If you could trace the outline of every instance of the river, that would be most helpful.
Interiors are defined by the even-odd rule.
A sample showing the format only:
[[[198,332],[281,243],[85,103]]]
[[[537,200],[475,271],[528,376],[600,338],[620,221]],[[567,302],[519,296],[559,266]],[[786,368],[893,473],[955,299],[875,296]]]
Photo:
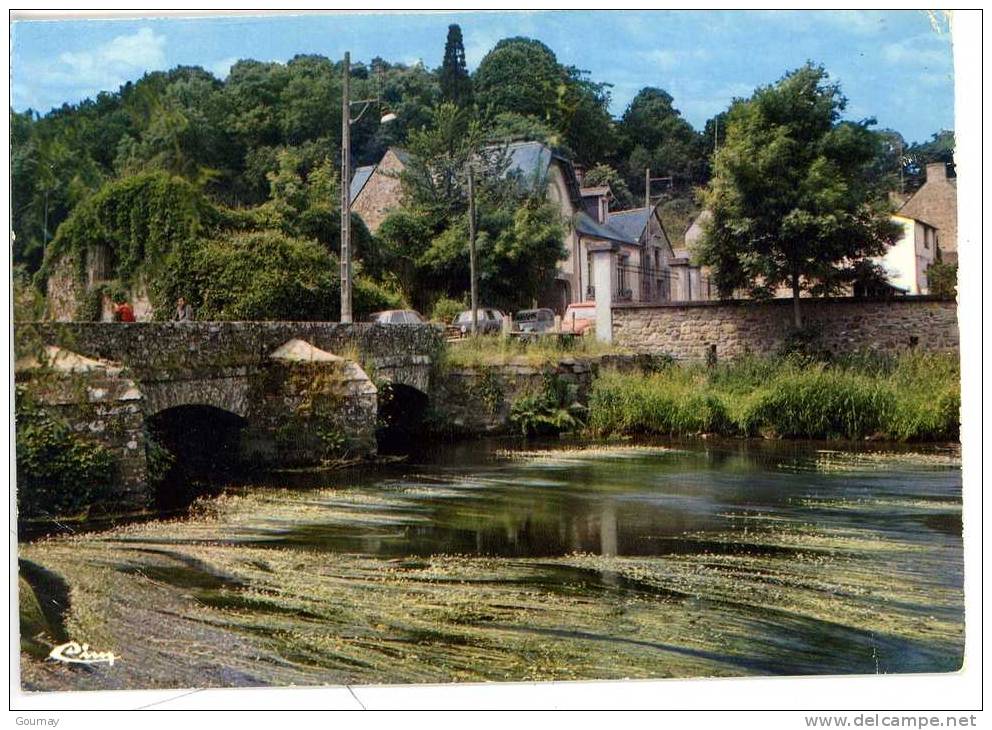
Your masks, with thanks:
[[[320,473],[282,473],[197,503],[186,516],[21,544],[22,684],[33,690],[478,681],[922,672],[954,671],[961,666],[964,640],[960,456],[941,449],[876,451],[820,445],[696,440],[679,443],[533,447],[484,441],[441,447],[394,465]],[[50,645],[71,638],[117,656],[114,665],[69,666],[41,661]]]

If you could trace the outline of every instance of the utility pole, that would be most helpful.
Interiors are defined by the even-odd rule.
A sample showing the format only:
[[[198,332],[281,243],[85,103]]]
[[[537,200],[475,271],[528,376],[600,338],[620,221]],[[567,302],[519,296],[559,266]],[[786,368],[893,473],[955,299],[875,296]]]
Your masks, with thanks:
[[[478,331],[478,301],[476,259],[476,238],[474,172],[471,159],[468,165],[469,231],[470,275],[471,323],[472,334],[476,335]]]
[[[351,123],[350,114],[349,86],[350,68],[350,52],[345,52],[343,63],[342,106],[341,184],[341,233],[340,258],[341,288],[340,286],[341,306],[340,323],[352,323],[352,302],[350,217],[351,208],[350,191],[350,127]]]
[[[646,168],[645,173],[645,209],[651,209],[651,186],[652,182],[660,182],[667,181],[670,188],[674,188],[674,177],[671,175],[664,177],[656,177],[652,178],[650,172],[650,168]]]

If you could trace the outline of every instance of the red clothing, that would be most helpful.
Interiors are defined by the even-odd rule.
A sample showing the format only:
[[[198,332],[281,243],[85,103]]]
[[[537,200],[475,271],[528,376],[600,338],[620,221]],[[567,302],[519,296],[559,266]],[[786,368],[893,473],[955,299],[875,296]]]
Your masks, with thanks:
[[[115,311],[118,321],[123,322],[136,322],[133,309],[130,304],[125,302],[116,306]]]

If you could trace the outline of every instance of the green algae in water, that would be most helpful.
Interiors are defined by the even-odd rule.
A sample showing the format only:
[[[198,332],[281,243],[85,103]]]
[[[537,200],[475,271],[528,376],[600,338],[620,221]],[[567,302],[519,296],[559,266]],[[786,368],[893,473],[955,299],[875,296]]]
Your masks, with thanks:
[[[357,477],[338,474],[323,490],[251,487],[203,504],[188,519],[135,525],[101,534],[53,539],[21,546],[22,555],[69,580],[73,599],[66,621],[69,632],[124,657],[111,672],[65,674],[26,659],[25,686],[38,689],[536,680],[954,671],[961,663],[964,636],[960,518],[960,471],[904,455],[887,467],[818,471],[816,450],[782,455],[733,447],[686,448],[615,452],[542,451],[525,457],[464,459],[400,465]]]

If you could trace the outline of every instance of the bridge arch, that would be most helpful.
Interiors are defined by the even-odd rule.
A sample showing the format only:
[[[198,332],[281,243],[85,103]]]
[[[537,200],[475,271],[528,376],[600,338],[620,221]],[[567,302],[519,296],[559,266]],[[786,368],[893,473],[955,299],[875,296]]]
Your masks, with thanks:
[[[185,507],[198,496],[209,493],[238,476],[241,468],[241,435],[248,423],[244,417],[229,410],[212,405],[190,403],[170,406],[145,417],[146,454],[149,482],[155,493],[155,499],[159,508],[168,509]]]
[[[421,434],[427,414],[429,399],[428,395],[418,387],[401,382],[385,381],[379,385],[378,398],[377,421],[379,425],[376,435],[379,450],[385,453],[393,451],[406,451],[409,447]]]
[[[249,384],[247,376],[235,376],[182,380],[144,381],[142,385],[144,411],[147,418],[167,410],[185,406],[199,406],[210,407],[230,413],[243,419],[247,418],[249,413]]]

